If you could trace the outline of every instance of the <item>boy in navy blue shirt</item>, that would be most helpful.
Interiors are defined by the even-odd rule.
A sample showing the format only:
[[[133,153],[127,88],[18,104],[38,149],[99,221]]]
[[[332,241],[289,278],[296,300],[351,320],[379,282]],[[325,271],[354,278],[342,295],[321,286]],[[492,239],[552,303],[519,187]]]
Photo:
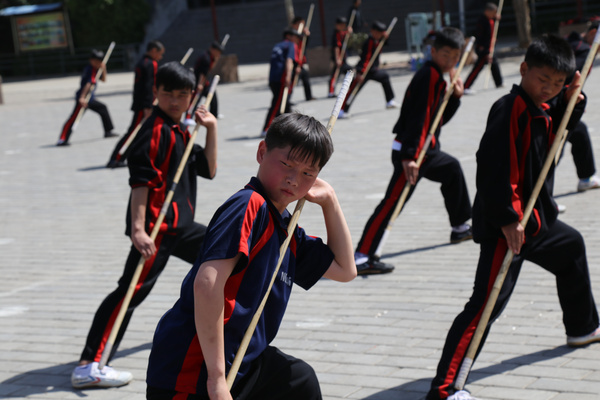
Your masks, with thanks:
[[[64,125],[56,145],[59,146],[68,146],[74,123],[79,113],[82,108],[87,108],[99,114],[101,118],[104,130],[104,137],[107,138],[119,136],[112,132],[113,126],[108,110],[105,104],[97,100],[94,96],[97,82],[96,75],[99,69],[102,68],[103,72],[100,78],[101,81],[105,82],[107,74],[106,65],[103,64],[104,52],[94,49],[91,53],[89,60],[89,64],[85,66],[81,78],[80,87],[75,96],[76,101],[74,109]],[[86,98],[91,91],[91,98],[86,103]]]
[[[482,315],[483,310],[509,248],[514,255],[496,302],[477,350],[477,355],[481,350],[492,324],[506,306],[515,287],[522,264],[527,259],[555,275],[559,301],[562,311],[568,346],[577,347],[600,341],[599,319],[592,291],[583,237],[578,231],[557,219],[558,211],[552,195],[553,190],[554,170],[553,165],[545,179],[525,228],[521,222],[525,210],[544,165],[569,100],[580,83],[578,72],[568,90],[564,86],[565,80],[575,69],[574,56],[568,43],[560,37],[544,36],[530,44],[520,69],[522,81],[492,106],[477,155],[476,195],[473,207],[473,226],[474,240],[480,244],[480,254],[476,272],[473,293],[462,311],[455,319],[448,333],[436,374],[427,397],[428,400],[464,400],[475,399],[465,390],[455,389],[455,381]],[[582,115],[585,104],[581,96],[571,116],[567,129],[571,129]]]
[[[204,399],[225,399],[238,398],[310,400],[321,398],[319,384],[313,369],[305,362],[283,353],[270,345],[278,330],[294,283],[308,290],[322,277],[344,282],[352,280],[356,275],[349,230],[333,188],[317,176],[334,149],[326,128],[313,118],[299,114],[285,114],[276,118],[258,147],[257,158],[259,165],[257,176],[218,209],[208,226],[201,255],[183,282],[180,298],[161,320],[155,332],[147,376],[147,398],[152,400],[185,398]],[[308,236],[301,227],[295,229],[273,287],[240,368],[230,394],[226,382],[226,377],[247,328],[265,293],[280,255],[280,248],[286,238],[290,215],[285,207],[302,197],[321,206],[327,230],[327,245],[321,239]]]

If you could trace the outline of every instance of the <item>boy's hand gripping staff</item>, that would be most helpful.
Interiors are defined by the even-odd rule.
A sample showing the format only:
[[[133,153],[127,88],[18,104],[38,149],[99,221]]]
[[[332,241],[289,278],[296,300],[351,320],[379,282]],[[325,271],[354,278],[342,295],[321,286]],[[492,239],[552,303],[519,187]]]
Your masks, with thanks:
[[[570,99],[558,129],[557,134],[549,151],[542,169],[527,204],[520,224],[525,228],[546,178],[550,168],[554,163],[556,154],[561,146],[563,136],[566,135],[566,127],[579,96],[593,62],[600,43],[600,29],[596,35],[588,56],[581,72],[580,85],[575,90]],[[482,338],[511,263],[514,255],[512,251],[508,249],[483,311],[464,358],[459,371],[454,386],[458,391],[463,389],[469,374]]]
[[[374,62],[377,58],[382,48],[394,27],[397,21],[397,17],[394,17],[391,22],[386,32],[386,36],[380,40],[380,42],[377,47],[368,63],[366,68],[362,76],[366,77],[370,70]],[[358,83],[354,88],[348,99],[347,104],[349,105],[351,104],[359,89],[363,83]]]
[[[102,370],[107,363],[120,327],[126,313],[146,261],[144,257],[140,257],[140,260],[137,266],[110,333],[101,357],[98,368]],[[172,185],[166,197],[150,236],[153,241],[155,241],[176,189],[177,185],[185,167],[201,125],[197,124],[184,151],[180,163],[173,179]],[[204,105],[208,108],[219,80],[221,76],[215,75]]]
[[[484,83],[484,89],[487,89],[491,73],[492,64],[495,48],[497,36],[499,25],[499,21],[500,20],[496,19],[494,25],[494,29],[493,34],[491,40],[491,45],[488,62],[489,66],[486,75]],[[497,15],[501,15],[504,0],[500,0],[497,11]]]
[[[232,387],[254,332],[277,276],[280,267],[296,227],[301,212],[305,202],[305,198],[301,198],[297,203],[294,211],[288,225],[287,236],[280,248],[279,258],[268,287],[245,333],[228,374],[226,380],[230,390]],[[327,125],[327,131],[331,134],[346,95],[353,77],[353,72],[348,70]]]
[[[341,49],[340,53],[340,57],[343,63],[344,58],[347,47],[348,42],[350,37],[350,33],[349,32],[345,35],[344,40]],[[334,72],[333,81],[333,87],[335,90],[336,83],[340,72],[341,66],[340,64],[340,66],[336,66],[336,68]],[[356,10],[357,9],[353,9],[348,23],[347,27],[352,27],[355,18]]]
[[[122,146],[118,152],[119,156],[123,156],[123,155],[135,138],[137,134],[146,120],[144,117],[136,126]],[[180,61],[181,65],[184,65],[189,58],[193,51],[193,48],[189,48],[188,50]],[[156,98],[153,102],[153,106],[157,105],[158,102]]]
[[[76,130],[86,108],[87,107],[81,107],[72,126],[71,130],[74,131]],[[103,60],[102,61],[102,65],[106,65],[110,57],[115,46],[115,41],[111,42]],[[95,88],[96,84],[92,84],[89,89],[88,93],[86,93],[85,99],[86,105],[91,98],[93,92]],[[101,66],[97,71],[95,78],[97,82],[100,79],[104,71]]]
[[[458,67],[454,76],[432,123],[422,149],[416,161],[417,167],[420,167],[422,163],[439,124],[451,95],[453,94],[454,87],[466,62],[467,59],[472,50],[475,41],[475,37],[471,37],[464,51]],[[396,206],[375,252],[375,257],[380,257],[382,253],[383,247],[387,239],[395,221],[403,207],[412,186],[408,180],[407,180]]]

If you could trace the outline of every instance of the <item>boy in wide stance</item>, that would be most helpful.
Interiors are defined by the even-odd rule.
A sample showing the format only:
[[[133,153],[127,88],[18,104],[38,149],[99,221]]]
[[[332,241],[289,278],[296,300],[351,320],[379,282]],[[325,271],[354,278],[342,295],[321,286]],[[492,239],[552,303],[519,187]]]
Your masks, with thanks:
[[[179,300],[161,319],[155,333],[147,374],[147,398],[152,400],[173,399],[296,399],[300,400],[321,399],[320,387],[314,371],[306,362],[285,354],[270,344],[277,334],[294,283],[308,290],[322,277],[344,282],[352,280],[356,275],[351,239],[345,219],[333,188],[317,176],[333,151],[331,139],[325,127],[313,118],[299,114],[285,114],[275,118],[257,152],[258,172],[243,189],[236,193],[217,210],[208,227],[201,255],[183,282]],[[322,207],[327,233],[327,245],[321,239],[308,236],[302,228],[297,227],[285,254],[259,323],[254,333],[230,393],[226,381],[226,377],[248,326],[267,289],[280,255],[280,248],[286,238],[290,215],[285,207],[302,197]]]
[[[566,41],[554,36],[544,36],[530,44],[520,70],[522,84],[513,86],[511,92],[500,99],[492,106],[477,155],[476,195],[473,208],[473,230],[475,242],[480,243],[480,256],[475,277],[473,294],[463,310],[456,318],[448,334],[441,358],[427,400],[447,399],[460,400],[475,399],[465,390],[456,390],[455,382],[490,292],[509,248],[514,256],[478,349],[480,351],[491,326],[507,304],[514,288],[522,265],[525,260],[531,261],[555,275],[567,338],[567,345],[576,347],[600,340],[599,318],[592,293],[583,237],[578,231],[557,219],[558,210],[552,196],[554,168],[550,169],[525,228],[521,222],[527,204],[543,166],[568,102],[579,82],[579,72],[568,89],[564,87],[565,79],[576,69],[572,50]],[[568,130],[579,121],[585,105],[582,94],[567,126]]]

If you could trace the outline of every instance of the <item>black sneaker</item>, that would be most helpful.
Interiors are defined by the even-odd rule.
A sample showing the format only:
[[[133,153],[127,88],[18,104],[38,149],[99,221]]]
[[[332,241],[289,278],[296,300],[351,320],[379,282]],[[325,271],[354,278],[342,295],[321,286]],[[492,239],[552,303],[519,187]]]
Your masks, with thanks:
[[[466,230],[462,232],[456,232],[452,231],[451,234],[450,239],[450,243],[455,244],[468,240],[472,239],[473,238],[472,229],[470,225],[469,228]]]
[[[104,137],[106,138],[110,138],[117,137],[120,135],[111,131],[108,132],[105,132]]]
[[[106,167],[109,168],[113,169],[118,168],[126,167],[127,165],[125,161],[122,161],[112,160],[108,162]]]
[[[365,275],[382,274],[389,273],[393,271],[395,267],[393,265],[384,263],[373,259],[369,259],[369,260],[361,264],[357,265],[357,271],[358,275]]]

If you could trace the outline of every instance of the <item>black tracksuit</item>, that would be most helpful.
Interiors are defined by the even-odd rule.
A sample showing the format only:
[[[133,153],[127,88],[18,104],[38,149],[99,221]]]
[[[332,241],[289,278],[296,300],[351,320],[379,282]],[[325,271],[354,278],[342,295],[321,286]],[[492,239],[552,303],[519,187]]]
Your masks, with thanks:
[[[475,49],[478,58],[473,67],[464,84],[466,89],[471,87],[478,75],[489,62],[489,55],[493,46],[492,39],[494,29],[495,19],[491,19],[483,14],[479,17],[476,27],[475,38],[476,38]],[[494,54],[491,65],[491,71],[496,87],[502,86],[503,82],[496,56]]]
[[[368,80],[374,80],[381,83],[384,91],[386,103],[395,98],[388,73],[386,71],[379,69],[379,59],[380,53],[378,54],[366,75],[364,75],[368,65],[374,55],[375,51],[381,40],[376,40],[370,35],[363,46],[361,57],[356,67],[357,74],[364,76],[364,80],[360,85],[356,94],[357,96]],[[357,80],[355,78],[351,84],[342,106],[343,112],[348,112],[351,105],[355,98],[349,99],[357,84]]]
[[[205,97],[208,95],[211,83],[209,76],[210,71],[214,68],[215,60],[212,56],[209,50],[208,50],[200,55],[197,60],[194,66],[194,73],[196,77],[196,86],[201,83],[202,83],[203,87],[200,97]],[[218,103],[217,94],[215,90],[212,98],[209,111],[216,117],[218,117]],[[199,81],[201,75],[204,77],[204,82]]]
[[[515,85],[510,93],[497,101],[490,111],[486,128],[477,153],[477,192],[473,208],[473,226],[474,240],[480,244],[480,256],[475,279],[473,294],[450,328],[439,364],[427,400],[444,399],[455,392],[453,385],[496,277],[508,248],[501,228],[522,219],[526,205],[545,161],[566,106],[566,102],[562,101],[564,92],[555,98],[553,104],[537,107],[521,87]],[[554,168],[550,169],[525,229],[525,240],[520,253],[514,257],[478,349],[479,354],[491,326],[507,304],[516,283],[522,263],[527,260],[539,265],[556,276],[557,290],[566,332],[570,336],[584,336],[598,327],[599,320],[591,288],[583,238],[575,229],[556,219],[558,212],[552,195]],[[583,111],[585,102],[580,102],[572,115],[569,126],[576,124]]]
[[[170,255],[174,255],[190,263],[195,262],[205,234],[206,227],[194,221],[196,198],[197,175],[210,179],[209,166],[202,147],[195,144],[193,149],[177,186],[172,200],[155,242],[157,250],[154,256],[146,260],[136,288],[116,339],[110,357],[114,354],[124,334],[134,309],[142,302],[149,293],[166,264]],[[152,231],[181,160],[190,135],[180,123],[173,121],[159,108],[155,107],[152,115],[145,123],[132,143],[128,164],[130,175],[129,183],[132,189],[145,186],[149,189],[145,221],[148,234]],[[99,361],[118,312],[140,258],[138,250],[132,245],[122,276],[118,282],[118,286],[102,303],[97,311],[88,335],[81,359]],[[126,235],[131,235],[131,210],[128,205]]]
[[[156,75],[158,67],[158,63],[146,54],[138,62],[135,66],[135,72],[133,94],[133,100],[131,110],[134,112],[131,123],[125,135],[120,139],[112,153],[109,160],[109,164],[112,162],[121,162],[126,160],[131,150],[130,145],[121,156],[119,152],[129,137],[136,127],[143,119],[144,109],[148,109],[153,107],[154,98],[153,89],[156,79]]]
[[[402,160],[417,160],[446,91],[446,82],[440,69],[433,61],[427,61],[415,75],[407,89],[398,120],[392,131],[396,134],[392,154],[392,162],[394,166],[394,172],[389,184],[384,198],[376,208],[366,225],[356,251],[368,255],[374,255],[406,183],[406,178],[402,164]],[[440,150],[439,137],[442,125],[450,120],[460,105],[459,98],[451,96],[449,101],[419,170],[418,180],[423,177],[442,184],[441,188],[451,225],[456,226],[466,222],[471,216],[471,205],[465,179],[458,160]],[[409,193],[408,201],[414,189],[414,185]]]
[[[336,49],[340,49],[341,51],[345,37],[349,34],[348,31],[344,31],[334,30],[332,41],[331,58],[333,62],[333,68],[330,76],[328,94],[332,96],[335,92],[335,86],[337,82],[334,82],[335,72],[337,69],[337,64]],[[352,69],[347,63],[347,59],[346,54],[344,54],[340,68],[338,77],[341,76],[351,69]]]

